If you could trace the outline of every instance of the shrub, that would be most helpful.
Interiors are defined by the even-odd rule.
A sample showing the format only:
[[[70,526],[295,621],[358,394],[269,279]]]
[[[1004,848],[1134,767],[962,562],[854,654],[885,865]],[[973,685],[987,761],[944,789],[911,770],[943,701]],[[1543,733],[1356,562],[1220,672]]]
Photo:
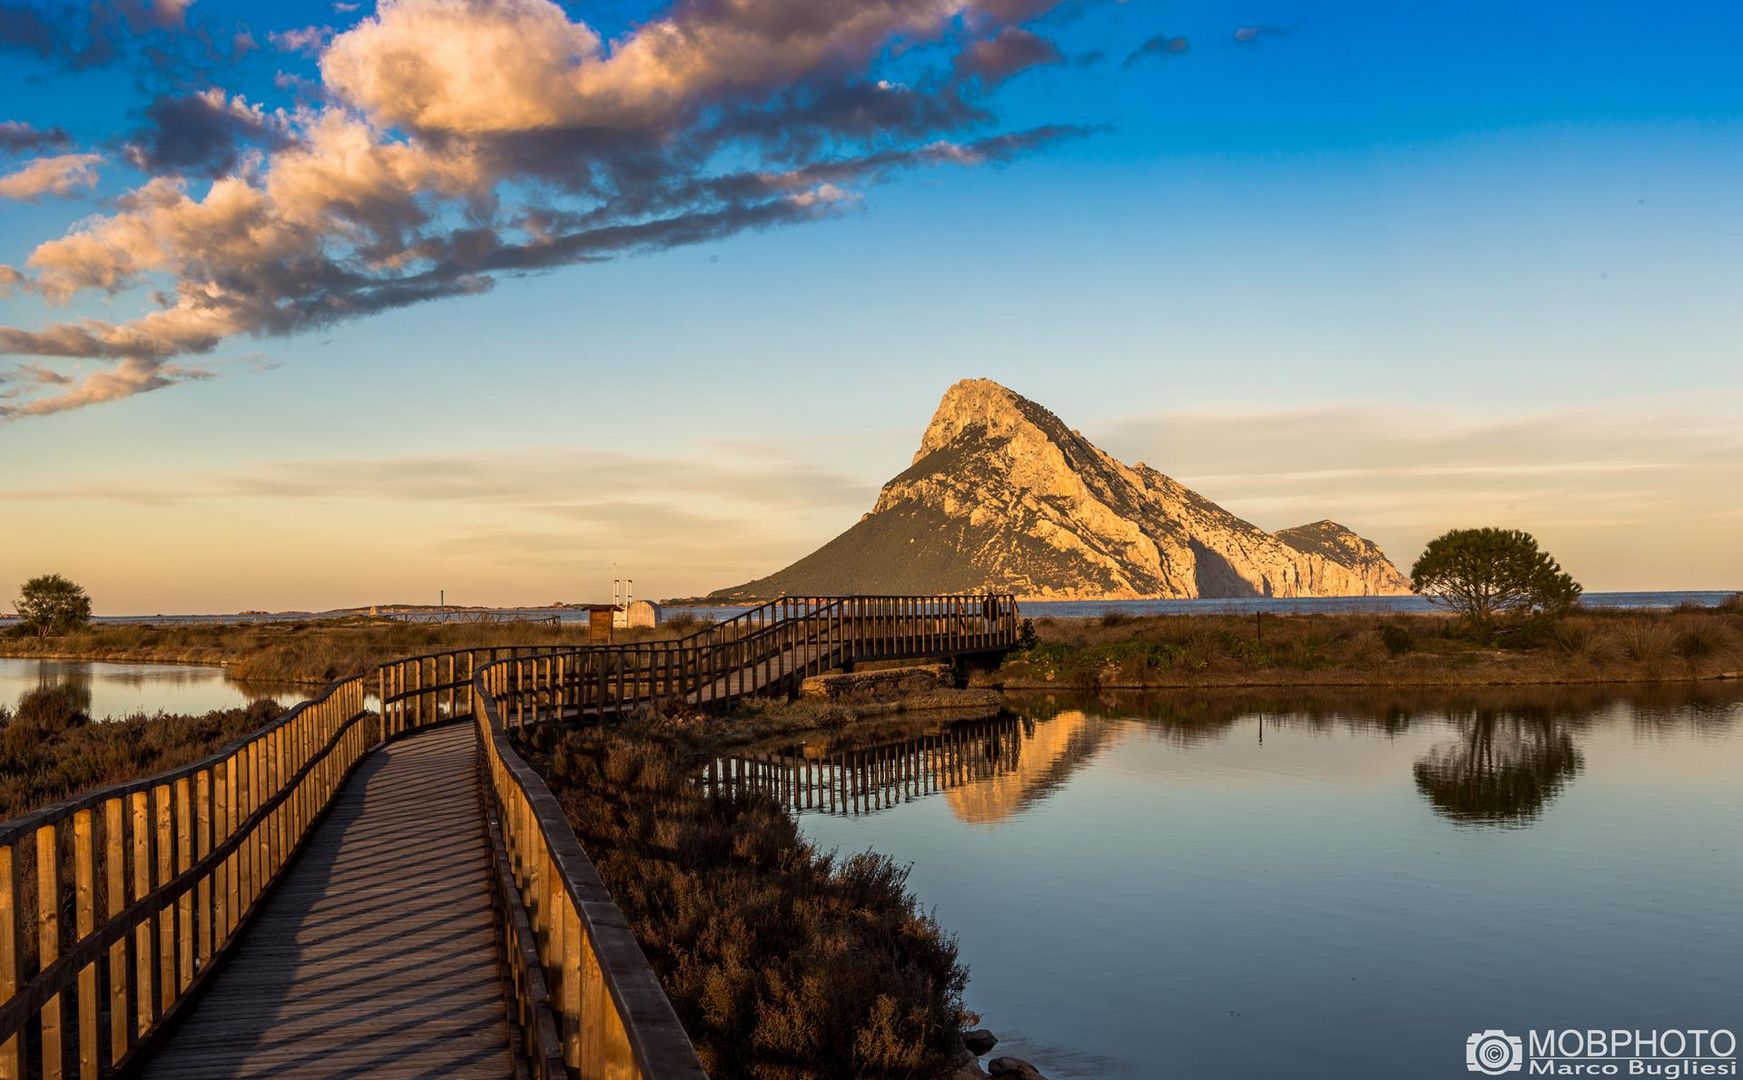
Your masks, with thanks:
[[[1547,614],[1540,613],[1522,616],[1499,628],[1498,639],[1506,648],[1526,650],[1539,648],[1553,641],[1556,629],[1563,619]]]
[[[1596,664],[1604,664],[1616,658],[1616,651],[1610,639],[1596,630],[1590,623],[1571,620],[1563,620],[1555,623],[1548,636],[1548,645],[1557,653],[1570,660],[1581,660]]]
[[[703,617],[691,612],[686,612],[661,621],[661,627],[669,631],[675,636],[687,636],[715,624],[714,620]]]
[[[1022,651],[1033,651],[1038,643],[1038,636],[1033,619],[1025,617],[1020,624],[1017,641],[1017,648]]]
[[[1689,623],[1677,632],[1673,644],[1673,649],[1677,656],[1693,665],[1699,661],[1709,659],[1720,651],[1726,643],[1720,627],[1706,621]]]
[[[1385,624],[1380,629],[1380,638],[1388,653],[1394,656],[1403,655],[1412,652],[1416,649],[1416,638],[1407,628],[1393,624]]]
[[[163,714],[97,722],[90,721],[77,697],[68,688],[56,687],[31,692],[10,716],[0,709],[0,817],[9,818],[91,789],[146,776],[195,761],[278,717],[284,711],[273,701],[256,701],[245,708],[218,710],[199,716]]]
[[[1615,637],[1622,652],[1628,659],[1640,662],[1651,662],[1664,659],[1670,654],[1673,643],[1673,633],[1665,623],[1657,619],[1631,618],[1616,624]]]

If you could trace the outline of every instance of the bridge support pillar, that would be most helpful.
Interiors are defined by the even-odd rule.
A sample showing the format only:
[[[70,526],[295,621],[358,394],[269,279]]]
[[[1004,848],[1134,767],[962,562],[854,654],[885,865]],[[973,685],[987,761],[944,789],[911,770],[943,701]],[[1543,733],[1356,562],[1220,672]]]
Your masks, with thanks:
[[[1004,650],[994,650],[979,652],[958,654],[951,659],[951,669],[954,685],[960,689],[967,686],[971,673],[977,671],[988,672],[996,670],[1002,662],[1006,654]]]

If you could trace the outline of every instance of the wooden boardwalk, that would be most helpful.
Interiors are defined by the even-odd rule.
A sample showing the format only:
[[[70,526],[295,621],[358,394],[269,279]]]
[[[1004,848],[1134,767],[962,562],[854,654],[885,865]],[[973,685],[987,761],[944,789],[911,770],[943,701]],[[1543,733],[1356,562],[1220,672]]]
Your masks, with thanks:
[[[529,724],[589,716],[612,721],[676,699],[716,714],[749,695],[796,692],[804,678],[840,666],[925,657],[979,661],[1011,649],[1020,637],[1014,598],[991,595],[781,597],[682,637],[612,644],[478,647],[409,657],[345,679],[204,759],[158,774],[99,789],[0,823],[0,1078],[203,1077],[632,1077],[638,1080],[707,1080],[699,1058],[660,982],[544,780],[515,750],[512,732]]]
[[[484,838],[476,765],[476,732],[470,724],[451,724],[409,736],[372,755],[360,766],[203,996],[142,1072],[146,1077],[507,1077],[513,1073],[490,889],[490,850]]]

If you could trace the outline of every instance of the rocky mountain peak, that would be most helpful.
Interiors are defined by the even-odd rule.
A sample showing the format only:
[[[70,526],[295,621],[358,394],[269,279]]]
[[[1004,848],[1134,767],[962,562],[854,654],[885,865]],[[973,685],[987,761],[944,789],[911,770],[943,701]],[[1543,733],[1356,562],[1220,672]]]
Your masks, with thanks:
[[[948,387],[923,437],[912,462],[917,463],[928,455],[951,444],[966,432],[973,430],[984,437],[998,439],[1007,438],[1028,427],[1034,427],[1033,404],[995,381],[987,379],[964,379]],[[1050,413],[1040,410],[1055,426],[1060,422]]]
[[[1406,592],[1408,585],[1378,547],[1335,522],[1321,521],[1271,535],[1145,464],[1128,467],[1095,446],[1042,406],[988,379],[968,379],[946,390],[909,468],[885,484],[871,513],[829,544],[777,574],[714,595],[736,599],[794,594],[961,592],[1000,588],[1030,597],[1093,599],[1351,595]]]

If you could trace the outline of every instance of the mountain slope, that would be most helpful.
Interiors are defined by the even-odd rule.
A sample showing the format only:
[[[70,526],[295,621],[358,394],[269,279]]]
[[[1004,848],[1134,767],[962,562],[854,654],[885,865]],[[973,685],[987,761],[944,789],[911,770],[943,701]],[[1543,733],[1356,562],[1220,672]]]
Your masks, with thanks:
[[[909,468],[886,484],[872,512],[817,551],[773,575],[713,594],[719,600],[809,594],[958,592],[997,588],[1036,598],[1081,599],[1363,595],[1407,592],[1408,584],[1374,544],[1327,520],[1271,535],[1142,463],[1128,467],[1098,449],[1044,408],[989,380],[964,380],[947,391]]]

